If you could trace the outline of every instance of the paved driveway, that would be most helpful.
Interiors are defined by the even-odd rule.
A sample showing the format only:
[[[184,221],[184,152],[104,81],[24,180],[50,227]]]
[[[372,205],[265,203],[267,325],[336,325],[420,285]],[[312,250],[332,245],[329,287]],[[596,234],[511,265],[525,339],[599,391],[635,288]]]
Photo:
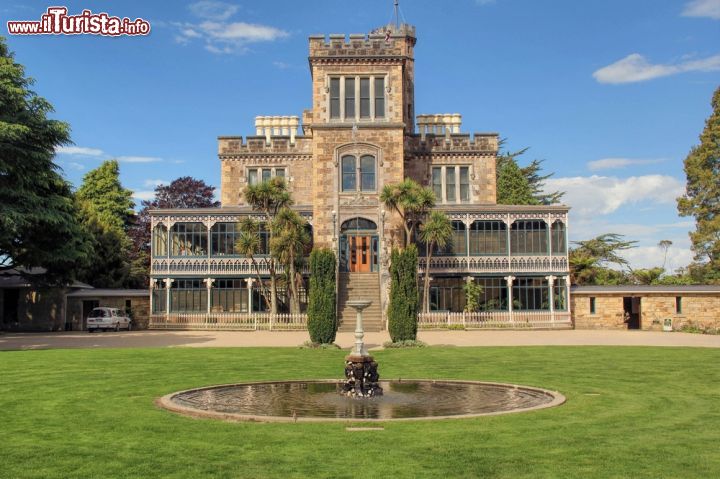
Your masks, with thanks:
[[[109,332],[88,334],[84,332],[26,333],[10,333],[0,334],[0,350],[74,348],[112,348],[187,347],[264,347],[269,346],[296,347],[309,339],[307,332],[280,332],[258,331],[254,332],[214,331],[135,331],[131,332]],[[419,333],[419,339],[431,345],[470,346],[594,345],[720,347],[720,336],[694,334],[633,331],[568,331],[424,331]],[[365,341],[369,348],[379,347],[389,339],[388,333],[366,333]],[[351,348],[354,343],[353,333],[338,333],[336,343],[345,348]]]

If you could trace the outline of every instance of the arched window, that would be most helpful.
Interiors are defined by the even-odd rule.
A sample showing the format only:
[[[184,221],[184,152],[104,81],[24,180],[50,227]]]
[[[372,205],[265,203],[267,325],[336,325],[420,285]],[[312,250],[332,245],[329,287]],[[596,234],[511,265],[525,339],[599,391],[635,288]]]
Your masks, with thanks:
[[[374,156],[370,155],[362,155],[359,159],[352,155],[346,155],[341,158],[341,191],[345,192],[366,191],[376,191],[376,160]]]
[[[476,221],[471,224],[469,235],[470,235],[470,255],[507,255],[507,228],[505,223],[501,221]]]
[[[203,223],[176,223],[172,228],[170,233],[171,249],[171,256],[202,256],[207,255],[208,247],[207,229]]]
[[[344,221],[341,225],[341,233],[358,230],[365,231],[373,231],[377,230],[377,226],[375,222],[364,218],[357,217]]]
[[[547,226],[545,222],[541,220],[518,220],[513,223],[511,229],[511,253],[519,255],[548,255],[548,243]]]
[[[155,227],[153,231],[152,244],[152,252],[153,256],[167,256],[167,244],[168,234],[167,229],[164,225],[160,224]]]
[[[566,228],[564,223],[560,220],[556,220],[551,227],[551,234],[552,254],[562,255],[567,253],[566,234]]]

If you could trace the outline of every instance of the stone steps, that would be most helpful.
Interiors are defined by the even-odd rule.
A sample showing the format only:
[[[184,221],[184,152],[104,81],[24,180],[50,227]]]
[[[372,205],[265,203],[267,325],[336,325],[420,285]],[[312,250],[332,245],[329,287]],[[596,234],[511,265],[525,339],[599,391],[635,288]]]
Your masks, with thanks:
[[[365,331],[381,331],[383,327],[380,300],[379,277],[378,273],[341,273],[339,277],[338,292],[338,308],[339,332],[350,332],[355,330],[356,316],[356,310],[346,304],[349,300],[368,300],[372,301],[371,305],[363,311],[363,323]]]

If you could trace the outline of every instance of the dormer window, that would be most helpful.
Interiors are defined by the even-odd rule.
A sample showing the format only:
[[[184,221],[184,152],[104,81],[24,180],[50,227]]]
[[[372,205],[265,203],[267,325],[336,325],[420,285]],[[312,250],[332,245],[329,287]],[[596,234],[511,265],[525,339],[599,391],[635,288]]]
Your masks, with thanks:
[[[385,118],[385,76],[378,76],[349,75],[329,78],[329,120],[354,121],[380,119]]]

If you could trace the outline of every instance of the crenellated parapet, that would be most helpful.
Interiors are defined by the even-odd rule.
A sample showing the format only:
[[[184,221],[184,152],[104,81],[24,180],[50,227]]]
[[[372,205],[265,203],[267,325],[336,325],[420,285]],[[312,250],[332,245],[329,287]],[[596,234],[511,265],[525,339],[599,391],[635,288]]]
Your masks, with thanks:
[[[308,159],[312,154],[312,138],[303,136],[295,136],[293,141],[290,136],[270,136],[269,141],[267,136],[224,136],[218,137],[218,154],[221,159],[231,159],[243,157],[250,155],[273,155],[296,156]]]
[[[398,27],[391,25],[379,28],[368,34],[350,34],[348,38],[345,34],[330,34],[328,39],[324,34],[310,36],[309,39],[311,63],[316,61],[321,62],[329,60],[337,60],[343,58],[370,58],[401,59],[412,55],[412,48],[415,43],[415,26],[404,24]]]
[[[410,156],[418,156],[452,154],[474,154],[493,155],[497,154],[499,143],[499,137],[497,133],[475,133],[471,135],[468,133],[450,133],[446,130],[444,134],[429,133],[406,136],[405,151]]]

